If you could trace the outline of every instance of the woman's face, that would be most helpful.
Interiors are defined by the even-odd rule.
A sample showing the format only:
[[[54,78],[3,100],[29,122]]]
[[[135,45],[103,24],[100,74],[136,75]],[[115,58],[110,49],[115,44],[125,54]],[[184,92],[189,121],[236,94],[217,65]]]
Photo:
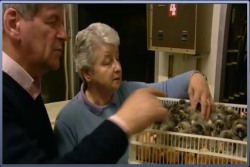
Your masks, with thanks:
[[[122,71],[121,66],[119,60],[119,51],[118,47],[110,44],[106,44],[102,43],[96,46],[94,54],[95,55],[94,59],[95,59],[92,70],[89,73],[88,85],[92,84],[93,85],[99,89],[107,90],[108,91],[112,91],[116,90],[120,87],[122,76]]]

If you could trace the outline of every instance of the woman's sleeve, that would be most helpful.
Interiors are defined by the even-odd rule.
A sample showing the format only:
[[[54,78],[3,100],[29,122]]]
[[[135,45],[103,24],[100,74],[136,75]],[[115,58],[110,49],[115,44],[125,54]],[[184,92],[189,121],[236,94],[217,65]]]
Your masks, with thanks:
[[[157,83],[155,83],[147,84],[148,87],[150,87],[158,89],[162,91],[166,94],[167,97],[176,98],[188,99],[189,98],[188,94],[188,90],[190,77],[195,71],[190,71],[176,76],[170,79]]]

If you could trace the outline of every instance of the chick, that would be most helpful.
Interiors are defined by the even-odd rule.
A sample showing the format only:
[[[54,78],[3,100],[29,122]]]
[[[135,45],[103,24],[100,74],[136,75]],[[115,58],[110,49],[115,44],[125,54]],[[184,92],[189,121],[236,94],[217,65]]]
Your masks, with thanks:
[[[192,124],[196,123],[199,122],[197,123],[203,122],[203,119],[200,113],[201,112],[194,111],[190,113],[189,120],[191,123]]]
[[[220,120],[216,120],[214,123],[214,129],[212,133],[213,134],[211,135],[216,137],[220,135],[221,131],[226,129],[225,126],[225,125],[224,121]]]
[[[182,106],[177,103],[175,105],[174,103],[171,107],[172,110],[179,110],[183,108],[183,106]]]
[[[237,154],[238,152],[238,155],[245,157],[246,157],[248,149],[247,151],[247,144],[246,145],[241,145],[243,146],[239,149],[238,150]],[[243,140],[244,141],[247,143],[247,138],[246,136]]]
[[[225,111],[225,112],[228,116],[229,114],[232,115],[230,114],[235,115],[239,115],[239,113],[236,109],[235,111],[232,107],[227,106],[224,111]]]
[[[178,102],[179,105],[184,105],[185,104],[186,106],[187,103],[185,99],[180,99]]]
[[[219,137],[229,139],[233,139],[234,134],[233,134],[231,130],[222,130],[219,135]]]
[[[187,115],[183,109],[177,109],[176,107],[172,107],[169,111],[169,113],[167,117],[169,118],[167,119],[173,121],[176,125],[176,127],[178,123],[187,119],[188,119],[188,113]]]
[[[182,121],[184,122],[180,122],[176,127],[176,130],[181,133],[190,133],[191,124],[187,121]]]
[[[213,124],[207,123],[206,122],[203,126],[204,134],[206,136],[212,136],[212,132],[213,132],[215,128]]]
[[[235,151],[234,155],[238,157],[246,157],[248,149],[247,151],[247,141],[246,144],[237,144],[235,147]],[[246,137],[242,140],[245,141],[246,141]]]
[[[188,112],[190,118],[191,117],[197,115],[195,114],[201,113],[201,107],[200,103],[197,104],[196,109],[197,110],[193,110],[191,106],[190,102],[188,102],[186,108],[184,109],[187,114]]]
[[[204,130],[202,124],[195,122],[197,123],[193,123],[190,130],[190,133],[199,135],[203,135],[204,134]]]
[[[247,135],[243,140],[243,141],[247,141]]]
[[[153,129],[159,130],[161,126],[161,123],[163,122],[157,122],[159,121],[155,122],[152,126],[152,130]]]
[[[170,117],[166,117],[162,122],[160,128],[159,129],[163,131],[175,131],[175,129],[174,129],[177,125],[177,123],[169,118]]]
[[[220,112],[212,112],[210,116],[211,121],[214,123],[218,120],[223,120],[224,122],[226,115],[224,113]]]
[[[226,109],[224,108],[226,108],[224,104],[217,104],[216,106],[215,104],[215,109],[219,111],[222,111]]]
[[[247,127],[245,125],[241,124],[238,124],[232,127],[232,132],[234,136],[233,140],[234,139],[243,140],[247,135]]]
[[[235,152],[235,144],[233,143],[229,143],[227,144],[223,142],[219,141],[218,142],[218,152],[222,153],[223,152],[227,154],[231,154]],[[229,139],[236,139],[236,137],[232,132],[231,130],[222,130],[219,136],[219,137]]]
[[[177,117],[178,119],[177,114],[177,113],[180,111],[175,108],[176,107],[171,107],[169,110],[169,112],[166,118],[168,120],[172,120],[170,121],[176,122],[177,125],[178,122]]]
[[[174,131],[174,128],[172,128],[167,124],[161,124],[161,125],[159,129],[159,130],[164,131]]]
[[[193,112],[192,109],[190,105],[188,105],[184,110],[187,115],[188,113],[189,118],[191,116],[189,115]]]
[[[188,111],[184,109],[180,109],[182,110],[179,110],[179,117],[180,119],[178,120],[183,121],[188,121],[189,119],[189,113],[186,112]]]
[[[173,106],[171,104],[162,102],[163,106],[168,110]]]
[[[226,127],[227,129],[231,129],[233,124],[233,122],[234,122],[240,118],[239,115],[233,114],[228,114],[230,115],[226,115],[225,120]]]
[[[179,161],[181,153],[179,151],[175,150],[166,150],[164,153],[165,158],[166,160],[166,164],[179,164]]]
[[[247,120],[247,111],[243,111],[240,113],[240,117],[243,119]]]
[[[241,119],[237,119],[237,120],[233,122],[232,126],[236,126],[237,124],[241,124],[245,126],[247,126],[247,121],[245,119],[239,118]]]
[[[159,148],[157,148],[153,147],[152,150],[150,157],[150,162],[157,163],[157,164],[162,162],[161,159],[163,158],[161,158],[163,155],[162,150]]]
[[[196,164],[197,163],[196,160],[197,162],[196,155],[197,154],[192,153],[186,153],[185,156],[184,160],[184,164]]]
[[[209,140],[208,143],[208,147],[211,152],[216,152],[217,148],[218,150],[217,145],[217,141],[215,140]]]

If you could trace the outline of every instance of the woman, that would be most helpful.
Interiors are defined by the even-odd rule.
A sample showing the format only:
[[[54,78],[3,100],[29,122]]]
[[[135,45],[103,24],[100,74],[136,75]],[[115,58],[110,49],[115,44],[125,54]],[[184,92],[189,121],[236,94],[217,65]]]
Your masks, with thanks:
[[[108,117],[116,113],[118,109],[129,95],[137,89],[145,87],[149,87],[158,89],[164,92],[168,97],[177,98],[190,98],[192,106],[195,109],[199,100],[202,106],[202,113],[205,119],[209,116],[212,103],[212,100],[207,82],[203,75],[196,71],[191,71],[162,82],[149,84],[141,82],[132,82],[122,81],[122,69],[119,60],[119,49],[118,49],[120,41],[118,33],[112,28],[107,25],[100,23],[93,23],[78,33],[76,37],[76,57],[75,61],[76,69],[83,81],[80,92],[63,108],[56,121],[55,128],[55,133],[57,137],[60,154],[64,154],[69,151],[85,136],[89,134]],[[118,163],[128,163],[128,150],[119,161]]]

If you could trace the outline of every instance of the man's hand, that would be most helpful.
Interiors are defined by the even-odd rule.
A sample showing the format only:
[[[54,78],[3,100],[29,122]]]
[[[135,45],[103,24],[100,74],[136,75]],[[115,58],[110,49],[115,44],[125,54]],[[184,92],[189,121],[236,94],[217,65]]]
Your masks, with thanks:
[[[161,92],[155,89],[151,88],[142,88],[137,90],[132,94],[131,94],[121,107],[117,113],[114,115],[117,117],[126,125],[128,129],[127,133],[130,135],[134,134],[141,131],[150,126],[153,122],[161,120],[165,117],[167,113],[167,109],[163,107],[162,103],[157,99],[157,95],[159,97],[164,97],[164,96],[163,92]]]

